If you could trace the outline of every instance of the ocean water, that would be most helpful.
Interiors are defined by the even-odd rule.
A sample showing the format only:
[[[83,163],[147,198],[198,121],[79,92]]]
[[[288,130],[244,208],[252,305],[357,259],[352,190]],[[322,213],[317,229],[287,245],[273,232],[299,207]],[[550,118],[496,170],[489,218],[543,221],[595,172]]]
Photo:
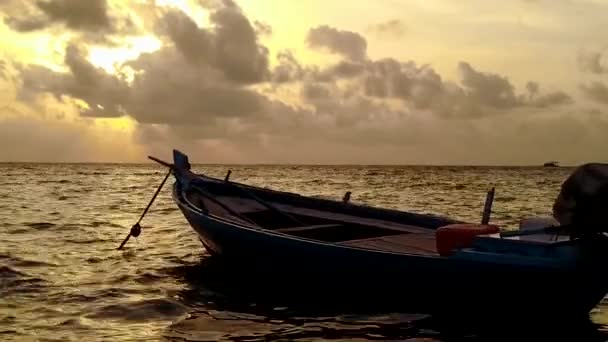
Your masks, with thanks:
[[[0,341],[171,341],[356,340],[414,340],[437,341],[482,339],[473,333],[457,334],[424,314],[413,312],[359,313],[339,312],[308,314],[286,307],[263,306],[252,299],[245,302],[217,291],[225,285],[204,267],[208,257],[195,234],[172,202],[168,183],[143,221],[143,233],[138,239],[132,239],[122,251],[115,250],[140,215],[167,171],[156,165],[71,164],[0,164],[0,329]],[[560,185],[573,169],[565,168],[310,166],[197,166],[193,168],[209,175],[223,177],[228,169],[232,170],[231,180],[309,195],[340,199],[346,191],[352,191],[351,201],[371,205],[444,215],[479,222],[487,189],[497,187],[492,222],[505,227],[516,227],[522,217],[549,214]],[[601,337],[608,326],[607,306],[602,303],[591,313],[589,329]],[[507,324],[509,329],[516,325],[516,320]]]

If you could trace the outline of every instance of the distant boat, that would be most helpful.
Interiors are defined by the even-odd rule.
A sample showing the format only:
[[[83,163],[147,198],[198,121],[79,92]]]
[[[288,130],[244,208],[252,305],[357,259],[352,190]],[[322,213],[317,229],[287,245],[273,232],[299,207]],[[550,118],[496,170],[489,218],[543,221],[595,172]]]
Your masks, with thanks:
[[[608,239],[598,236],[573,237],[561,226],[501,233],[496,225],[474,224],[437,216],[353,204],[348,196],[340,200],[321,199],[232,182],[228,178],[220,179],[193,173],[186,155],[174,149],[174,165],[151,158],[171,168],[176,180],[172,192],[173,199],[208,252],[246,270],[256,269],[251,285],[272,278],[272,285],[298,299],[317,290],[333,296],[346,296],[349,303],[369,302],[374,303],[389,302],[403,308],[414,302],[422,302],[432,310],[450,308],[460,311],[476,309],[485,314],[490,310],[501,312],[516,312],[521,321],[521,315],[530,315],[529,319],[553,317],[557,319],[588,314],[602,299],[608,291]]]
[[[546,162],[542,165],[545,167],[560,167],[559,162],[555,161],[548,161],[550,162]]]

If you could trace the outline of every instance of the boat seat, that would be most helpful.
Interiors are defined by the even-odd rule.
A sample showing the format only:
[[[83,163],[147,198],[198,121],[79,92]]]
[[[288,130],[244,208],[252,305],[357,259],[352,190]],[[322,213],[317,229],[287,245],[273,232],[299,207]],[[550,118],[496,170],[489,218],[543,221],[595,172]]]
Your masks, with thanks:
[[[323,224],[319,225],[302,226],[283,228],[276,229],[273,231],[284,233],[295,233],[305,231],[320,229],[329,228],[333,228],[342,227],[345,225],[341,224]]]

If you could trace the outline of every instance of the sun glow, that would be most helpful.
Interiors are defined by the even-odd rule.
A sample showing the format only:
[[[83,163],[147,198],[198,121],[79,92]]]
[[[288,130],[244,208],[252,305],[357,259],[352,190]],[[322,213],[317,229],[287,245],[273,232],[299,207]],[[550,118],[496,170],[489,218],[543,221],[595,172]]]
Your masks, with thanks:
[[[159,39],[153,36],[144,36],[128,39],[125,42],[125,46],[117,48],[99,47],[92,47],[89,52],[89,60],[94,65],[104,69],[107,73],[117,73],[117,68],[115,67],[129,60],[133,60],[143,53],[153,52],[161,48],[161,43]]]
[[[134,130],[137,123],[134,119],[128,116],[125,116],[117,118],[95,118],[95,125],[99,128],[105,128],[105,127],[109,128],[113,131],[127,133],[132,133]]]

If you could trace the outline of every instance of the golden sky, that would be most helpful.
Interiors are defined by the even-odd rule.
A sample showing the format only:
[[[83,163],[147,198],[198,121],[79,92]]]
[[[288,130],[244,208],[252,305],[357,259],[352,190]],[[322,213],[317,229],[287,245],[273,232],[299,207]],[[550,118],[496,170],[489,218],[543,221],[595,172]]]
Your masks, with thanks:
[[[386,0],[367,1],[191,0],[0,0],[2,49],[0,63],[0,161],[52,161],[139,162],[149,154],[168,156],[172,148],[180,148],[202,163],[441,164],[539,164],[547,160],[558,160],[567,165],[592,161],[608,161],[608,113],[608,57],[604,15],[608,2],[587,0],[516,0],[512,1]]]

